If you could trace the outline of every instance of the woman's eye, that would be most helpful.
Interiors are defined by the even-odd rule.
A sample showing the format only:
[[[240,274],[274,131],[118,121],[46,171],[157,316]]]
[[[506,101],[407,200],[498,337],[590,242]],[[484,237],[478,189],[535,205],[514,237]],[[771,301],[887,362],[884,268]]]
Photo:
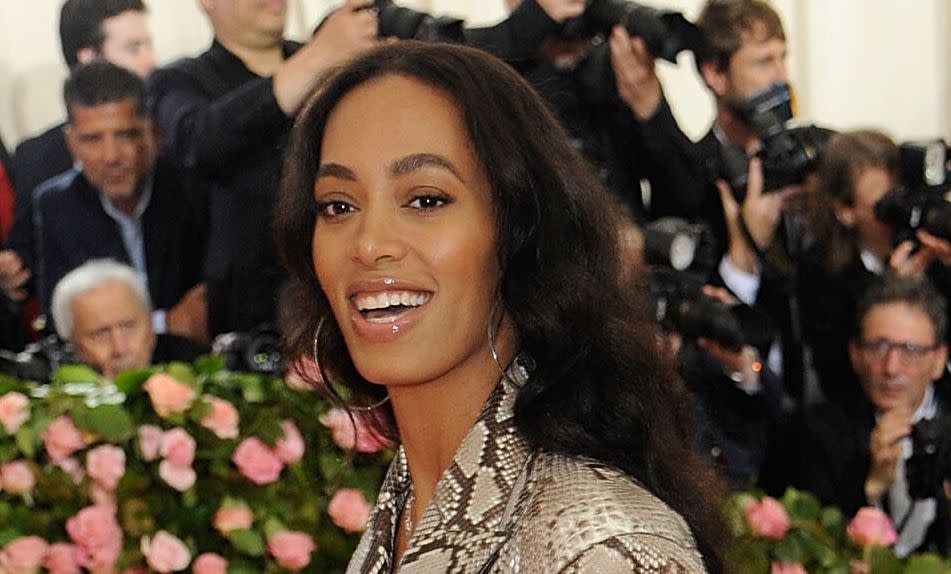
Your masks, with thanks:
[[[443,195],[424,195],[414,198],[409,204],[409,206],[416,209],[427,210],[432,210],[443,206],[449,203],[449,198]]]
[[[353,206],[343,201],[327,201],[318,203],[318,215],[325,217],[334,217],[346,214],[353,211]]]

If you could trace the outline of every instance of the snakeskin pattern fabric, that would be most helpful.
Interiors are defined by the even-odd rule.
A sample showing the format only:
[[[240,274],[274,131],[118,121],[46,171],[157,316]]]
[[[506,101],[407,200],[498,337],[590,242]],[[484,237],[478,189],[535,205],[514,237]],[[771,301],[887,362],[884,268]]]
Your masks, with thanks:
[[[681,517],[627,475],[593,460],[531,450],[514,426],[513,408],[517,392],[528,376],[526,359],[517,358],[488,400],[438,483],[434,497],[413,532],[399,566],[392,563],[399,518],[412,488],[404,450],[399,450],[390,468],[364,534],[347,570],[348,574],[517,574],[555,574],[632,572],[655,573],[697,573],[706,572],[688,527]]]

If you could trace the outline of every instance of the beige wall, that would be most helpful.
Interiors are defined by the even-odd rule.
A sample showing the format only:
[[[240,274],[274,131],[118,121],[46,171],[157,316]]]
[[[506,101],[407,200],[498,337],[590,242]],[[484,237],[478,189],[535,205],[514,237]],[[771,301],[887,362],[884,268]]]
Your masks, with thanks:
[[[803,118],[841,129],[870,126],[881,127],[900,139],[951,136],[951,43],[945,31],[951,29],[951,0],[916,0],[898,3],[893,0],[772,0],[785,20],[790,50],[790,68]],[[8,145],[61,120],[60,87],[66,72],[60,55],[57,28],[59,0],[0,1],[0,135]],[[161,62],[202,51],[210,41],[210,32],[195,0],[148,0],[157,52]],[[689,55],[683,55],[678,66],[660,63],[660,73],[678,118],[689,135],[699,136],[708,128],[713,104],[696,75]],[[464,17],[477,24],[493,23],[504,16],[503,0],[406,0],[403,5]],[[291,0],[289,35],[304,38],[317,20],[338,2],[331,0]],[[690,18],[696,17],[702,0],[648,0],[650,4],[682,10]]]

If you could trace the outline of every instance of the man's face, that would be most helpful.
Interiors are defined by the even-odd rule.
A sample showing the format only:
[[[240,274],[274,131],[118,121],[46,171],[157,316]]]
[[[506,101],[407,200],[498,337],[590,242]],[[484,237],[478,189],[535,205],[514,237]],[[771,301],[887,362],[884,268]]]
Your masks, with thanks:
[[[787,53],[785,40],[775,37],[768,37],[764,24],[757,24],[750,30],[743,33],[741,46],[732,56],[726,69],[722,70],[712,66],[704,74],[706,82],[719,100],[732,103],[742,102],[752,94],[778,82],[788,83],[788,73],[786,63]]]
[[[98,369],[106,376],[111,378],[126,370],[149,367],[155,343],[155,338],[148,309],[144,308],[129,286],[119,281],[110,281],[83,293],[73,299],[70,309],[74,325],[71,341],[80,358]]]
[[[136,113],[135,100],[129,99],[88,107],[74,104],[70,110],[71,120],[66,132],[68,144],[74,159],[82,163],[84,175],[93,186],[105,195],[108,200],[118,208],[131,213],[138,201],[145,181],[152,171],[155,162],[157,142],[149,116],[141,116]]]
[[[947,362],[947,346],[937,340],[933,323],[926,313],[919,307],[903,302],[890,302],[873,306],[862,321],[861,340],[850,343],[850,358],[867,396],[880,413],[898,408],[913,412],[921,403],[928,385],[941,376]]]
[[[139,11],[129,10],[111,18],[106,19],[102,24],[104,39],[101,50],[101,56],[108,61],[131,71],[144,78],[156,67],[156,61],[151,36],[147,26],[145,13]]]
[[[201,0],[203,8],[209,16],[216,36],[226,42],[235,42],[245,47],[258,47],[280,41],[283,36],[287,7],[287,0]]]

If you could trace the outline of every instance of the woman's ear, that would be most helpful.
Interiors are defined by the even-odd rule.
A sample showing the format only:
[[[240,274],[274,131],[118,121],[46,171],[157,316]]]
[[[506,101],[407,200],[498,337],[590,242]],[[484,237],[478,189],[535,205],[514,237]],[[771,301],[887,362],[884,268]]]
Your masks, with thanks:
[[[837,221],[844,227],[850,229],[855,226],[855,219],[856,219],[854,207],[839,200],[833,200],[832,204],[833,212]]]

